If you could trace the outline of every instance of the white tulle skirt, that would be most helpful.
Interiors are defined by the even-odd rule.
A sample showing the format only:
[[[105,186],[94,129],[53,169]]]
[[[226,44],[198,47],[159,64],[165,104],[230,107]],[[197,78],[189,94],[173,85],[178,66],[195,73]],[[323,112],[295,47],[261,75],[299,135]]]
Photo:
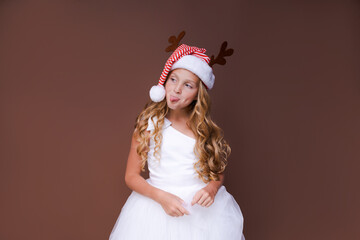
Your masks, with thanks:
[[[163,190],[173,193],[183,199],[186,203],[185,207],[191,214],[178,217],[174,217],[167,215],[159,203],[145,196],[133,191],[124,205],[110,235],[110,240],[244,240],[243,231],[243,216],[239,206],[231,194],[227,192],[225,186],[220,187],[212,205],[207,208],[196,204],[191,207],[191,202],[194,194],[204,186],[189,186],[185,187],[172,187],[170,188],[162,187]],[[146,180],[152,184],[150,179]]]

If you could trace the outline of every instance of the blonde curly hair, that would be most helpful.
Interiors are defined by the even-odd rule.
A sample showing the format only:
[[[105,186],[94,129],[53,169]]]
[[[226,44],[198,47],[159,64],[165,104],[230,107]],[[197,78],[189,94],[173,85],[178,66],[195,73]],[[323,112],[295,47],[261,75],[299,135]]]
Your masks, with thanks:
[[[203,182],[207,183],[212,180],[219,181],[219,175],[224,171],[227,164],[227,160],[232,150],[223,137],[223,131],[211,120],[210,113],[210,105],[211,107],[210,97],[203,83],[200,81],[197,99],[192,102],[187,108],[189,112],[190,116],[189,120],[187,124],[194,134],[196,141],[194,149],[194,153],[198,160],[194,165],[194,167],[200,178]],[[165,117],[169,111],[166,101],[166,99],[162,100],[164,101],[158,102],[149,101],[136,119],[135,129],[134,133],[139,144],[136,150],[142,159],[141,168],[144,171],[149,150],[149,141],[152,136],[155,143],[154,156],[160,161],[160,156],[159,152],[162,139],[162,134],[161,130],[164,123]],[[150,119],[151,117],[154,125],[154,131],[148,134],[147,130],[149,117]],[[157,119],[156,123],[153,121],[154,117]]]

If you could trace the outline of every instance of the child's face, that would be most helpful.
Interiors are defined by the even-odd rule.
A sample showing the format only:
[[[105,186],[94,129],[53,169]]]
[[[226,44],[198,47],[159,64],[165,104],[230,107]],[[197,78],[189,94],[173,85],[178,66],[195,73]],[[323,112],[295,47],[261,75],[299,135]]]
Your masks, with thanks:
[[[178,110],[186,108],[194,100],[196,100],[199,87],[200,79],[196,75],[189,71],[185,69],[180,69],[180,68],[172,71],[169,76],[165,84],[166,98],[167,104],[170,109],[174,110]]]

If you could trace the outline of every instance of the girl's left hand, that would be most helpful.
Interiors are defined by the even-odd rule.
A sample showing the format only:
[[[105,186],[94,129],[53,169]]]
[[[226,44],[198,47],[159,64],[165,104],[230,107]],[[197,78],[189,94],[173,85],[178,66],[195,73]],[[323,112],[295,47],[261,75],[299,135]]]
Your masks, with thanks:
[[[208,185],[201,189],[195,194],[191,203],[192,206],[197,203],[198,204],[204,207],[208,207],[211,206],[214,201],[215,196],[217,192],[217,191],[216,187],[212,186],[209,183]]]

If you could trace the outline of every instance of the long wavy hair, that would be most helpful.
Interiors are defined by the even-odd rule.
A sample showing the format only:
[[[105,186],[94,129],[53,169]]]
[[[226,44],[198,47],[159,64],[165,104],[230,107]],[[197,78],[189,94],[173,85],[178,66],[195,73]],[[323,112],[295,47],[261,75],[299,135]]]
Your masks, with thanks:
[[[211,107],[210,97],[202,81],[200,81],[197,99],[192,102],[187,108],[190,115],[189,121],[187,123],[188,127],[191,129],[195,136],[196,142],[194,149],[194,153],[198,160],[194,165],[194,167],[201,180],[206,183],[212,180],[219,181],[219,175],[224,171],[227,164],[227,160],[232,150],[223,137],[223,131],[211,120],[210,113],[210,105]],[[155,143],[154,156],[160,161],[160,156],[159,152],[162,139],[162,134],[161,130],[164,123],[165,117],[169,111],[166,100],[165,98],[162,102],[157,102],[149,101],[136,119],[135,130],[135,135],[139,144],[136,150],[142,159],[141,166],[142,171],[144,171],[149,151],[149,141],[152,136]],[[149,117],[153,119],[153,117],[157,117],[157,121],[154,125],[154,131],[148,134],[147,130]]]

